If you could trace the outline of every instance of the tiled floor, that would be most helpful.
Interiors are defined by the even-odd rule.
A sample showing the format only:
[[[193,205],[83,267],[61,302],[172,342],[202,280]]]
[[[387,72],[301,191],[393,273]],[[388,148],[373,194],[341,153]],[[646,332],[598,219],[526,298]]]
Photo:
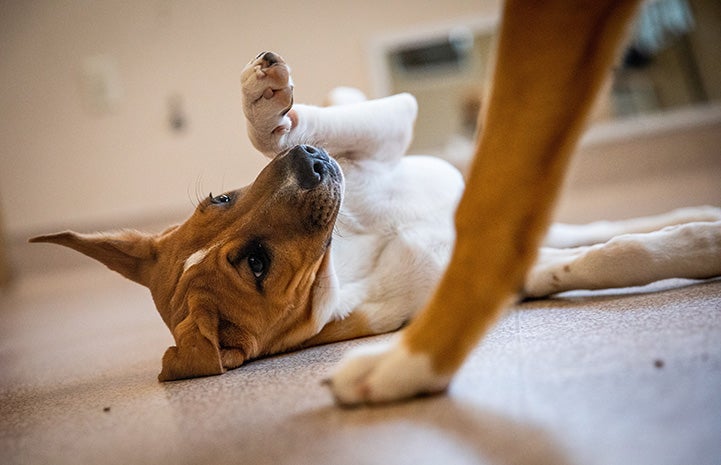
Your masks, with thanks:
[[[166,464],[327,464],[363,463],[374,464],[695,464],[721,464],[721,280],[699,283],[673,281],[621,292],[577,293],[557,299],[523,303],[511,310],[473,353],[447,395],[379,408],[343,410],[334,406],[330,395],[319,383],[347,348],[366,341],[351,341],[258,361],[221,376],[162,384],[156,381],[162,353],[173,340],[154,309],[148,291],[97,266],[24,280],[0,297],[0,462],[23,464]]]

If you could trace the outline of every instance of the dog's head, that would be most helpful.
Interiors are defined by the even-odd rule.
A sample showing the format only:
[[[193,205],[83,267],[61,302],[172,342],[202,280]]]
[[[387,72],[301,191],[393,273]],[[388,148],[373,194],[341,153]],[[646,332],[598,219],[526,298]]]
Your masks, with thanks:
[[[207,199],[199,204],[192,216],[184,223],[156,235],[127,231],[92,234],[65,232],[33,238],[30,242],[52,242],[72,248],[97,260],[126,277],[149,288],[161,316],[174,336],[176,345],[165,351],[160,381],[216,374],[241,365],[245,360],[289,349],[299,344],[319,330],[318,307],[323,305],[334,282],[330,253],[332,232],[342,199],[343,181],[339,166],[321,149],[309,146],[297,146],[272,160],[249,186]]]

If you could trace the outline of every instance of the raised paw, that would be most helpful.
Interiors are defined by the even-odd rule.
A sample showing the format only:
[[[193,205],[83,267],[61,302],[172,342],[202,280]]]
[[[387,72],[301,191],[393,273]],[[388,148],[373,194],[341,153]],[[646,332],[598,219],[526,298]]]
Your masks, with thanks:
[[[272,158],[286,148],[281,139],[294,127],[298,120],[295,111],[291,109],[293,105],[293,86],[289,67],[279,55],[272,52],[263,52],[246,65],[241,74],[241,79],[243,102],[243,110],[247,120],[248,135],[254,146],[265,155]]]
[[[281,56],[272,52],[262,52],[245,66],[241,74],[241,82],[245,104],[252,105],[261,100],[273,101],[273,106],[281,110],[292,107],[293,84],[290,73],[290,69]]]
[[[434,371],[429,357],[422,353],[411,353],[405,346],[401,338],[394,342],[360,347],[346,355],[328,383],[337,403],[346,406],[391,402],[410,398],[418,395],[439,393],[446,389],[450,380],[450,375],[440,375]]]

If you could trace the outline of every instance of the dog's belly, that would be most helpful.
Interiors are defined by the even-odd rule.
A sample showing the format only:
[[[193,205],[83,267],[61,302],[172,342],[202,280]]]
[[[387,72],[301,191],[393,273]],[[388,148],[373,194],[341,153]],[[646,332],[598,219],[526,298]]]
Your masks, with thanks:
[[[422,306],[440,278],[449,258],[454,238],[453,215],[464,186],[460,173],[448,163],[433,157],[409,156],[390,167],[386,164],[376,163],[343,166],[346,179],[346,192],[342,209],[337,221],[333,245],[333,259],[339,283],[340,308],[338,313],[363,312],[376,332],[395,330]]]

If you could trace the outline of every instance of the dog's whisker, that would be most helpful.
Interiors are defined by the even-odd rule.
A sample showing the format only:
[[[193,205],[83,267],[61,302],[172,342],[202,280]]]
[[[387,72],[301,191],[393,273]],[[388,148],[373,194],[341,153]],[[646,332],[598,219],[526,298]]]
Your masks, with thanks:
[[[199,174],[196,179],[195,186],[195,196],[196,200],[194,206],[196,207],[201,204],[205,197],[203,186],[203,177]]]
[[[339,227],[345,225],[346,223],[345,219],[349,217],[349,215],[345,213],[341,210],[338,214],[333,228],[332,235],[340,237],[346,237],[346,235],[342,233]]]
[[[197,182],[196,180],[195,191],[195,200],[191,194],[191,186],[189,185],[187,186],[186,193],[188,200],[194,208],[197,208],[199,202],[197,198]]]

